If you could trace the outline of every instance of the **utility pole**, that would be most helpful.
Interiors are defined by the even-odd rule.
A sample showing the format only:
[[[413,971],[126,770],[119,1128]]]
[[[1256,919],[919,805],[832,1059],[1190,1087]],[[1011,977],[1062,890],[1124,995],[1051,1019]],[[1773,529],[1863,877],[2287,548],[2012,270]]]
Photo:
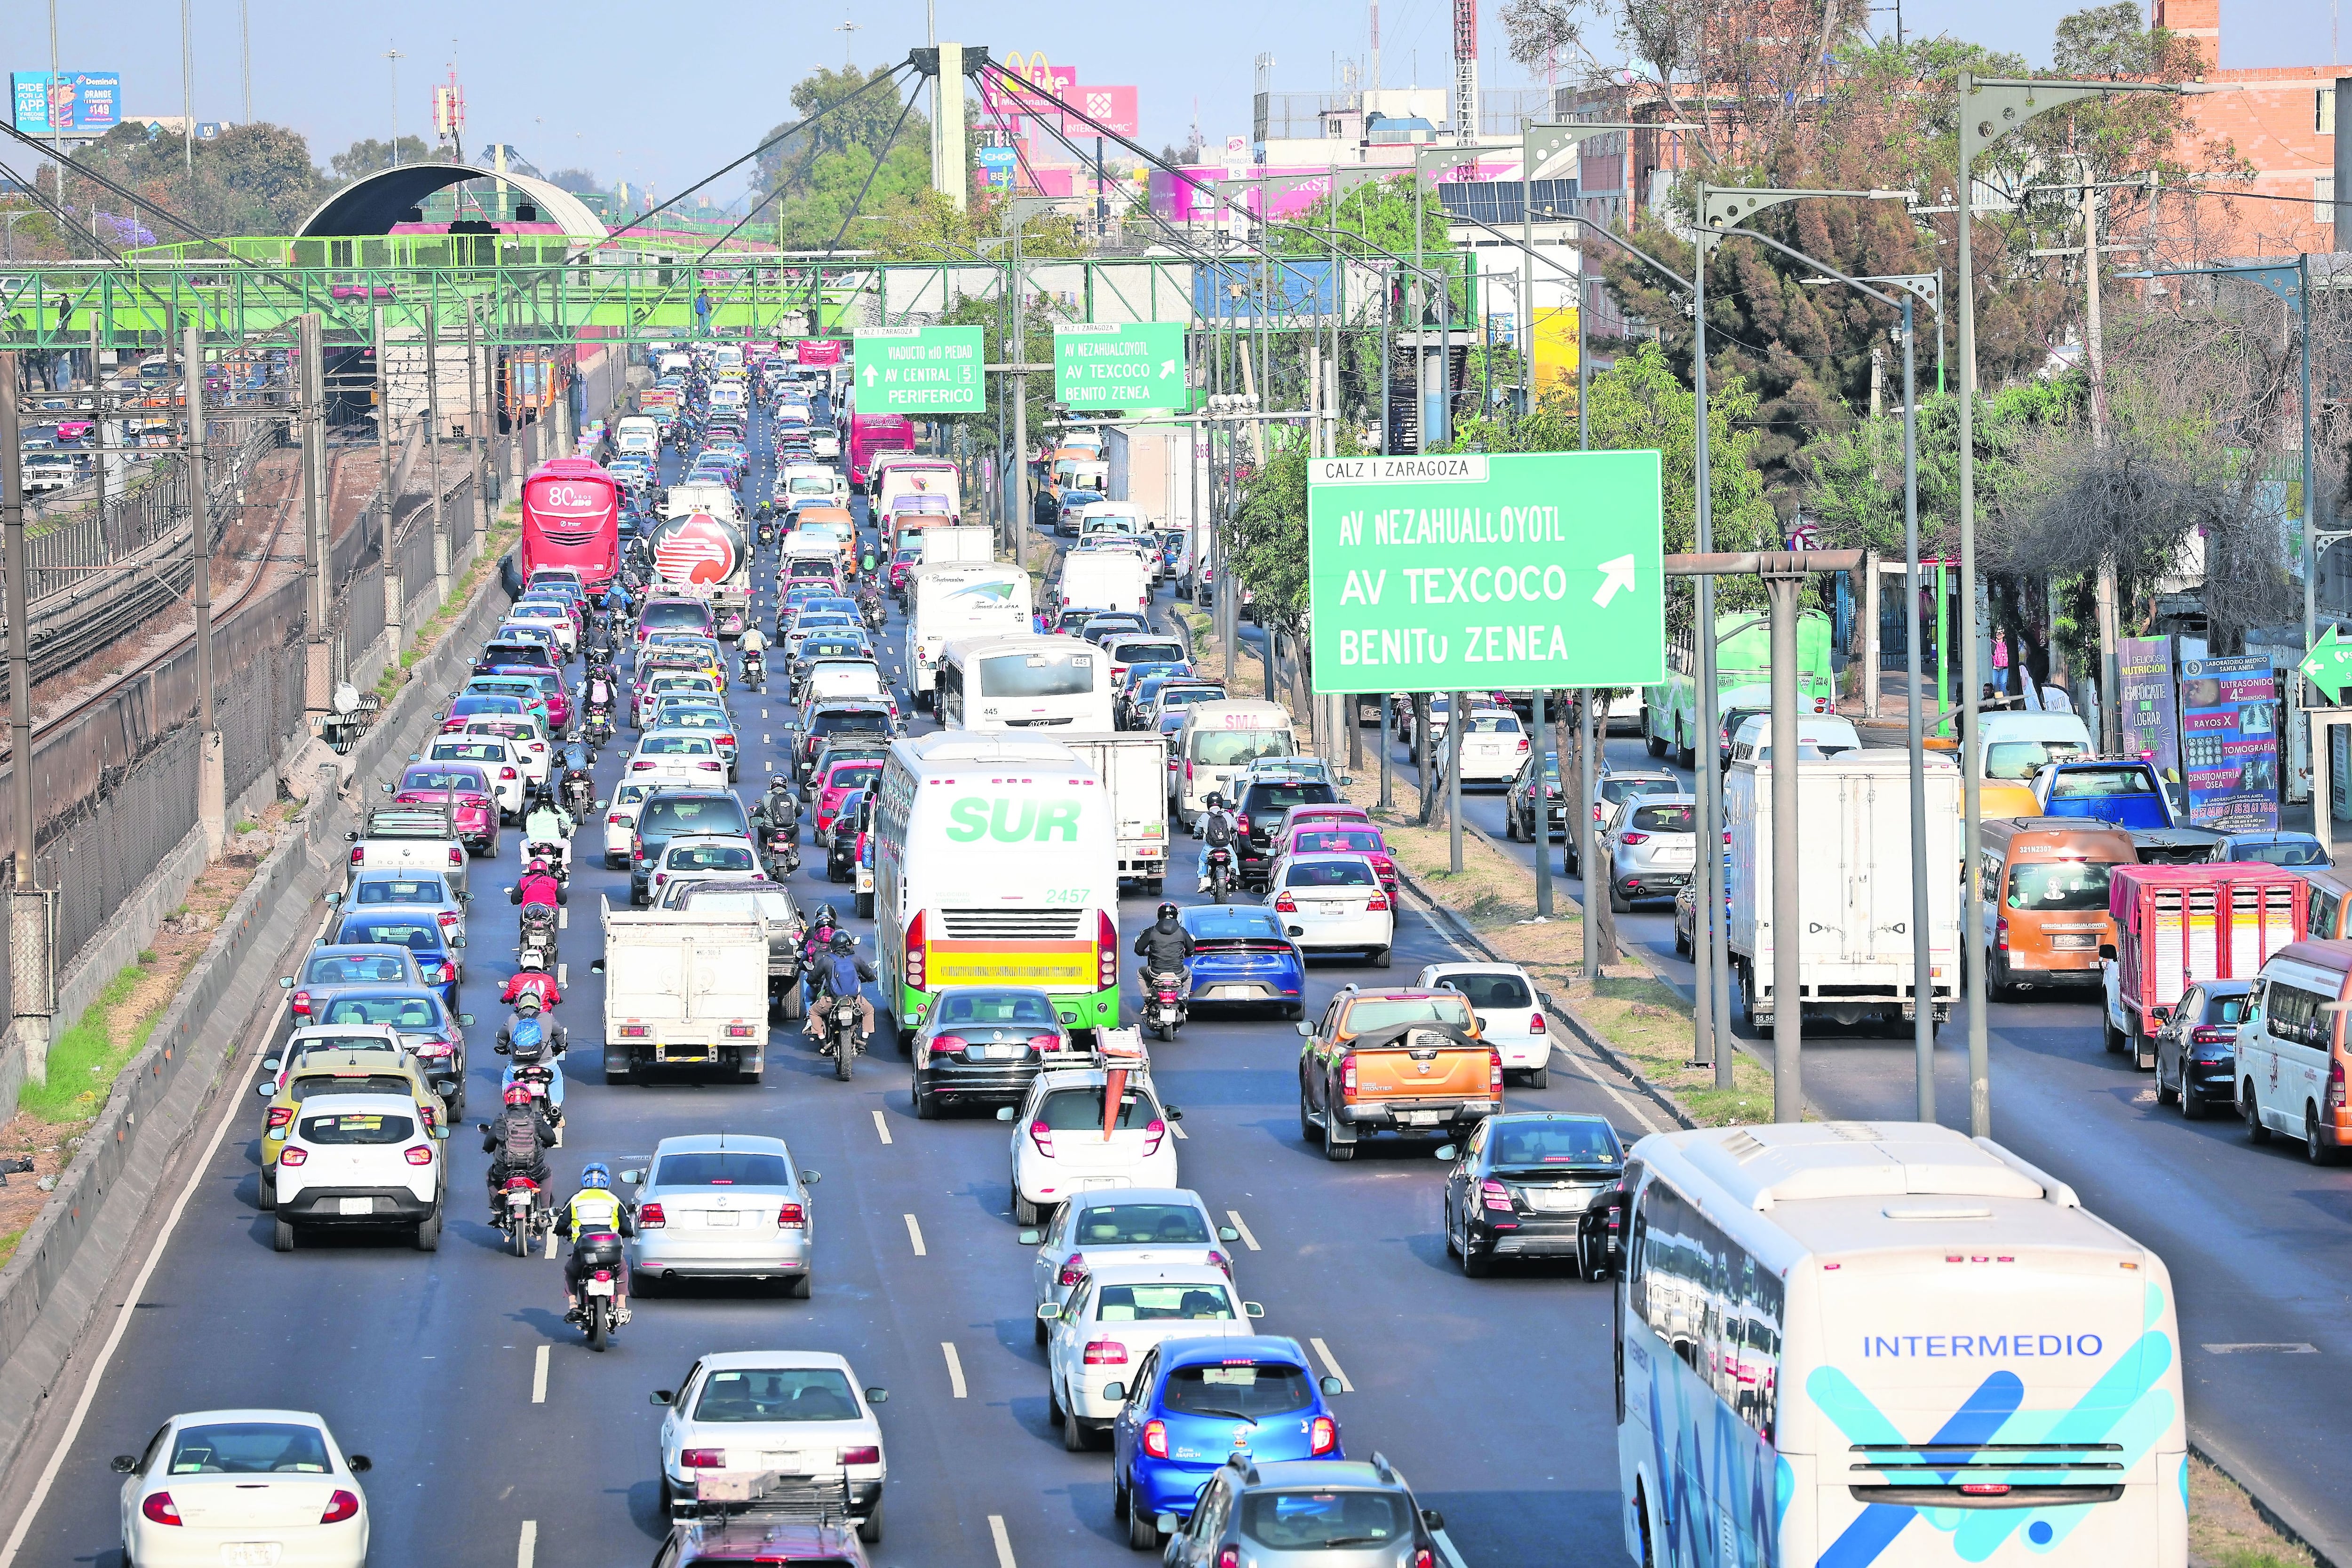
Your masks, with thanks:
[[[390,658],[396,666],[402,640],[403,586],[394,548],[395,482],[391,444],[392,394],[384,307],[378,306],[373,308],[373,333],[377,378],[377,413],[381,473],[380,560],[386,633],[391,637]]]
[[[226,842],[225,750],[215,716],[213,633],[210,578],[212,540],[208,502],[207,429],[204,400],[204,349],[200,324],[192,319],[186,329],[184,364],[188,426],[188,484],[190,497],[193,563],[191,586],[196,664],[200,749],[198,821],[205,836],[207,862],[219,858]]]
[[[322,318],[314,311],[298,316],[299,393],[305,531],[305,615],[307,622],[305,705],[315,736],[329,710],[332,682],[332,651],[329,622],[331,606],[328,520],[327,467],[323,411]]]
[[[2084,183],[2079,204],[2084,226],[2084,275],[2085,281],[2084,357],[2089,381],[2091,426],[2095,448],[2107,445],[2109,412],[2105,365],[2098,226],[2098,192],[2087,160],[2082,169]],[[2120,742],[2117,571],[2112,556],[2103,551],[2097,566],[2095,589],[2099,654],[2098,714],[2102,751],[2113,751]]]
[[[194,77],[192,49],[193,40],[192,0],[181,0],[182,68],[184,99],[184,152],[185,171],[192,175],[194,135],[193,96]]]
[[[450,590],[451,548],[443,508],[443,490],[438,465],[440,418],[437,396],[439,375],[436,303],[428,294],[425,316],[426,376],[425,450],[429,467],[433,535],[433,559],[436,588],[436,604],[446,603]]]
[[[14,870],[10,910],[11,1016],[25,1047],[27,1082],[45,1084],[54,1012],[50,903],[37,879],[37,820],[35,802],[29,660],[31,624],[22,480],[18,354],[0,351],[0,554],[4,552],[10,695],[10,758]]]
[[[400,151],[398,144],[398,109],[397,60],[404,56],[396,49],[388,49],[383,57],[389,61],[392,107],[392,135],[389,163],[395,168],[399,166]]]
[[[488,486],[487,438],[482,430],[482,413],[475,301],[466,302],[466,326],[467,398],[467,454],[473,476],[477,549],[493,517]]]

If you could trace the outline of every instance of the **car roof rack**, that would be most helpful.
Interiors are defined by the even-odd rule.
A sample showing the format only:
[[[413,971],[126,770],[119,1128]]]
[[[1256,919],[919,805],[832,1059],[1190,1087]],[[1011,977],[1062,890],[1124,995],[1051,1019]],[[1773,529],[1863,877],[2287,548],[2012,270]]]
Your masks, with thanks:
[[[828,1479],[767,1470],[700,1472],[695,1481],[694,1514],[688,1522],[700,1527],[702,1543],[709,1544],[739,1531],[749,1537],[781,1523],[843,1526],[853,1524],[849,1478],[845,1470]]]

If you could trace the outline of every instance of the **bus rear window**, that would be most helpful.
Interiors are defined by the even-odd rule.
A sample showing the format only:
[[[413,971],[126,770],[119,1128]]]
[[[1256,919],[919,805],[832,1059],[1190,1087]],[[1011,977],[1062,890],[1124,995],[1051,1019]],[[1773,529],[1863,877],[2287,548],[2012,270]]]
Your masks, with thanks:
[[[979,661],[982,694],[990,698],[1036,698],[1085,695],[1093,692],[1095,681],[1093,655],[1002,654]]]

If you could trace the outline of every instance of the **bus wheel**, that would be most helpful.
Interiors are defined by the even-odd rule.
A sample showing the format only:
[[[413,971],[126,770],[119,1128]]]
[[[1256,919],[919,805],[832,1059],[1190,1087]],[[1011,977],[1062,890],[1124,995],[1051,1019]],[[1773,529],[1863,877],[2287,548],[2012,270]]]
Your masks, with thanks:
[[[2250,1141],[2257,1145],[2267,1144],[2271,1138],[2271,1130],[2262,1122],[2254,1091],[2250,1079],[2241,1089],[2240,1111],[2247,1124]]]
[[[1646,709],[1643,720],[1643,732],[1645,747],[1653,758],[1664,757],[1666,749],[1666,741],[1654,732]]]
[[[1635,1529],[1639,1543],[1638,1563],[1641,1568],[1655,1568],[1655,1558],[1647,1511],[1645,1490],[1637,1485],[1634,1501]]]

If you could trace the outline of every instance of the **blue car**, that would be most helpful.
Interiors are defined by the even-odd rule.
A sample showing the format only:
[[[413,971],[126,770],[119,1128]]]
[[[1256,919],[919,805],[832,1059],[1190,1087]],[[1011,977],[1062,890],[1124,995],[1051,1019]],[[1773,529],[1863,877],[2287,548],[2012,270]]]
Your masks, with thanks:
[[[380,944],[407,948],[425,985],[438,994],[446,1009],[456,1011],[460,967],[454,949],[463,946],[466,938],[445,931],[430,907],[372,906],[344,914],[331,940],[336,944]]]
[[[1255,1336],[1238,1338],[1172,1338],[1147,1351],[1130,1385],[1108,1385],[1105,1393],[1125,1401],[1112,1424],[1114,1512],[1128,1523],[1130,1547],[1157,1551],[1164,1541],[1157,1521],[1164,1513],[1189,1521],[1200,1493],[1231,1455],[1255,1461],[1344,1458],[1339,1426],[1326,1401],[1341,1388],[1337,1377],[1316,1378],[1302,1345],[1288,1337]]]
[[[1204,904],[1185,907],[1179,917],[1195,942],[1194,956],[1189,969],[1188,1006],[1197,1008],[1204,1003],[1276,1007],[1291,1019],[1302,1017],[1306,977],[1303,955],[1268,907],[1257,904]]]

